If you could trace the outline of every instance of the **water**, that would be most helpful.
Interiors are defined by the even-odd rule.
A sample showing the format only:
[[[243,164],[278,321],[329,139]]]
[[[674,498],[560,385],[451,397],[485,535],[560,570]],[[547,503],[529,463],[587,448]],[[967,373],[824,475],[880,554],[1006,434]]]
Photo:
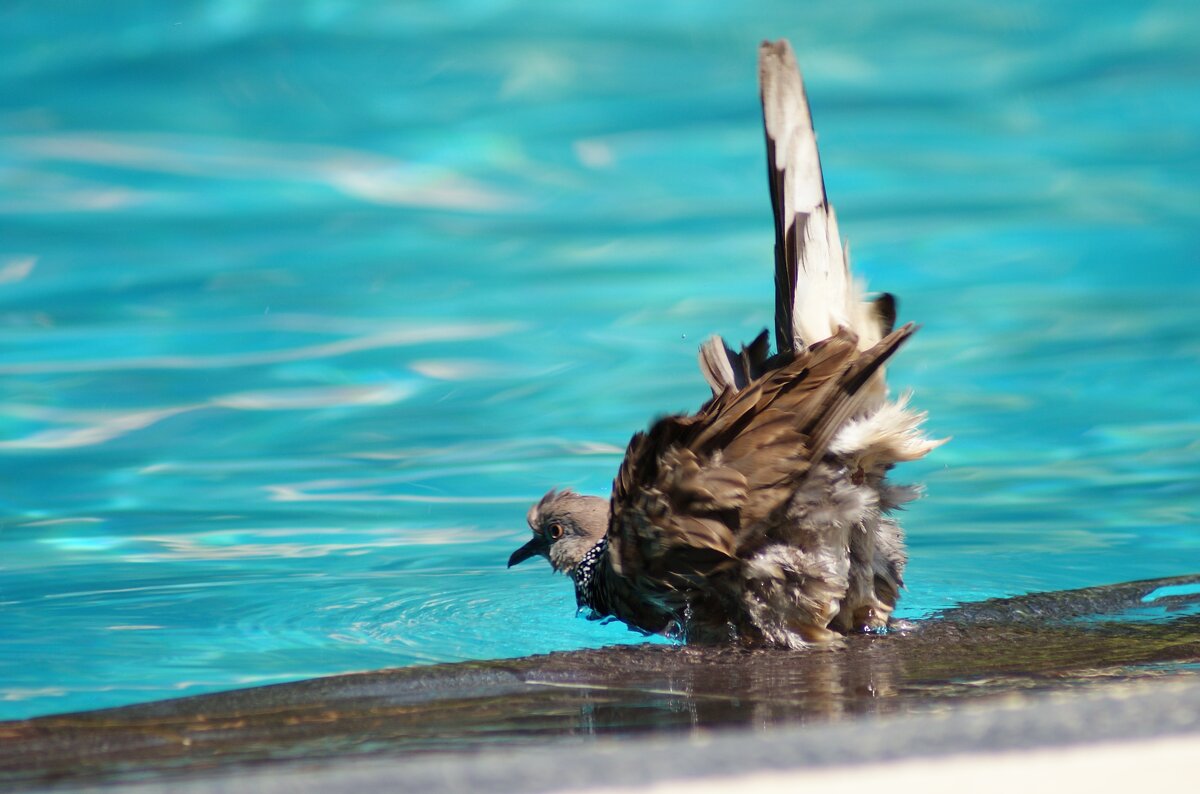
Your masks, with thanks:
[[[7,3],[0,18],[0,718],[16,718],[363,669],[646,641],[620,627],[576,619],[570,586],[534,564],[507,572],[503,562],[523,537],[526,504],[554,484],[605,493],[629,435],[657,413],[693,408],[706,396],[692,354],[708,332],[749,340],[770,319],[772,242],[755,84],[755,45],[763,36],[790,36],[807,74],[831,194],[860,271],[925,326],[891,370],[952,443],[901,472],[930,491],[907,515],[912,557],[902,617],[981,598],[1198,571],[1200,240],[1200,12],[1192,3],[883,3],[853,12],[789,3],[604,4],[583,10],[552,3],[306,3],[281,6],[228,2]]]

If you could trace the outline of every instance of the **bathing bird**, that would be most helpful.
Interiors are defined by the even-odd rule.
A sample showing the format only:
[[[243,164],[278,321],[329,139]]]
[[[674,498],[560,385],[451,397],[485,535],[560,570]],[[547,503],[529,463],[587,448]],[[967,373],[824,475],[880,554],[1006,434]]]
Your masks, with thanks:
[[[884,364],[916,330],[912,323],[896,328],[897,300],[886,292],[868,301],[863,284],[853,277],[826,192],[806,93],[791,45],[784,40],[760,44],[759,74],[775,235],[775,353],[769,351],[768,330],[737,351],[716,335],[701,345],[698,363],[713,395],[695,414],[665,416],[631,438],[608,499],[553,489],[527,512],[533,538],[510,556],[509,567],[539,555],[573,580],[578,606],[594,618],[614,617],[643,632],[668,634],[692,643],[798,647],[833,642],[841,634],[884,630],[897,601],[907,557],[895,510],[918,495],[918,488],[890,483],[886,476],[897,462],[918,460],[939,444],[920,430],[926,415],[911,409],[906,396],[892,400],[885,385]]]

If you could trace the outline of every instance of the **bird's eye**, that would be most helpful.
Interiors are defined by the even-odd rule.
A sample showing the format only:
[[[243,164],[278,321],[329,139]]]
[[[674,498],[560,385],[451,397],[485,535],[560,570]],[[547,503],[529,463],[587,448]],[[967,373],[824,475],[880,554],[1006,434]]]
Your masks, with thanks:
[[[548,534],[552,540],[558,540],[564,535],[564,529],[561,523],[554,522],[550,524],[547,529]]]

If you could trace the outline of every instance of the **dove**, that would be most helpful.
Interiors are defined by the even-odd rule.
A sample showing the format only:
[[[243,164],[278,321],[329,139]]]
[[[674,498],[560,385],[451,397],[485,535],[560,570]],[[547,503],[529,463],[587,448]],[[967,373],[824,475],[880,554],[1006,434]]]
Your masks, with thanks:
[[[631,438],[608,498],[551,489],[526,515],[533,538],[510,556],[509,567],[539,556],[573,580],[577,605],[591,617],[617,619],[642,632],[667,634],[691,643],[795,648],[832,643],[845,633],[885,631],[900,594],[907,557],[896,511],[921,493],[916,486],[892,484],[887,475],[897,463],[920,459],[946,440],[930,440],[922,431],[925,414],[909,408],[907,396],[890,399],[883,366],[917,330],[912,323],[896,328],[897,300],[887,292],[868,301],[863,284],[854,278],[826,192],[809,105],[793,50],[785,39],[759,46],[759,75],[775,236],[774,354],[766,331],[737,351],[716,335],[700,346],[699,365],[713,395],[695,414],[665,416]]]

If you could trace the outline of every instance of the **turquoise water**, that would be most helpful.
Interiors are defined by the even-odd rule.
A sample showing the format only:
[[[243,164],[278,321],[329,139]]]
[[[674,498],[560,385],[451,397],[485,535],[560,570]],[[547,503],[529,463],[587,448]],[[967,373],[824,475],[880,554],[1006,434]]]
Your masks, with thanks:
[[[503,568],[523,537],[526,504],[555,483],[605,493],[629,435],[657,413],[693,408],[706,397],[693,352],[711,331],[747,340],[770,320],[772,240],[755,85],[755,46],[763,36],[791,37],[806,71],[831,193],[860,271],[925,327],[891,370],[952,443],[900,475],[927,483],[929,496],[907,514],[912,557],[902,615],[913,617],[964,600],[1200,571],[1200,253],[1200,7],[1192,3],[882,2],[850,11],[796,2],[635,4],[309,2],[6,3],[0,20],[0,718],[17,718],[345,671],[645,641],[621,628],[576,619],[571,588],[541,567]]]

